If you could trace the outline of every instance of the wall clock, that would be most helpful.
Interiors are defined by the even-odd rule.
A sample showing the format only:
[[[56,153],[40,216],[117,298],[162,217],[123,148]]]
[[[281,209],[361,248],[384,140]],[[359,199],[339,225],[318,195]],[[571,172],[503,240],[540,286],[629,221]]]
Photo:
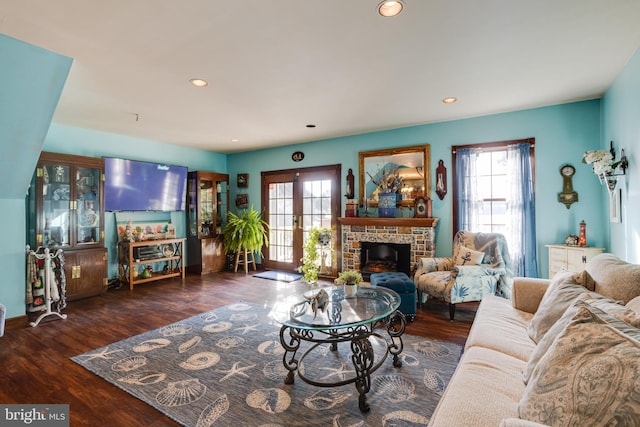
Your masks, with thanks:
[[[560,167],[560,173],[563,179],[563,188],[561,193],[558,193],[558,202],[565,204],[566,208],[569,209],[572,203],[578,202],[578,193],[573,190],[572,182],[572,178],[575,173],[575,169],[571,164],[566,164]]]
[[[431,217],[431,200],[423,197],[419,196],[414,199],[414,218],[424,218]]]

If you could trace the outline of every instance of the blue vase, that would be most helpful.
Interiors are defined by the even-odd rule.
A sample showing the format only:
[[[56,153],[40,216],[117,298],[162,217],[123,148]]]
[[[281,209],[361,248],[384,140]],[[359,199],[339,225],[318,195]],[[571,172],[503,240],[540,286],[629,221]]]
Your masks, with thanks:
[[[378,216],[382,218],[394,218],[395,214],[397,198],[396,193],[380,193],[378,196]]]

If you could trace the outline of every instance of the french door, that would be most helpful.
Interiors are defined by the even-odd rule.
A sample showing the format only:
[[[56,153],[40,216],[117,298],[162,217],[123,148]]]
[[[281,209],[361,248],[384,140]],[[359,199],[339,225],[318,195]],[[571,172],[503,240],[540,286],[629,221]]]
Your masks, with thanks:
[[[326,227],[332,231],[331,242],[325,250],[334,255],[327,258],[327,264],[331,263],[328,276],[337,276],[337,266],[342,264],[341,253],[340,230],[337,220],[340,214],[340,187],[341,165],[330,165],[310,168],[266,172],[262,172],[262,208],[265,213],[264,218],[270,224],[269,245],[264,255],[265,268],[287,271],[294,271],[301,264],[300,260],[303,255],[303,245],[310,228]]]

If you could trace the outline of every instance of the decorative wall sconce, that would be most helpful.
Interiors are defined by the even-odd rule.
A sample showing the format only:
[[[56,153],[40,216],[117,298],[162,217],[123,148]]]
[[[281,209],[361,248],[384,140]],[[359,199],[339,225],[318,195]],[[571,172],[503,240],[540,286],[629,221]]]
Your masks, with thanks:
[[[610,149],[609,151],[612,157],[611,171],[602,173],[599,177],[601,179],[601,183],[606,182],[607,189],[611,197],[613,197],[615,190],[617,186],[618,176],[622,176],[626,174],[626,170],[628,167],[628,161],[624,152],[624,148],[621,148],[620,153],[620,160],[616,162],[616,153],[613,145],[613,141],[610,141]]]
[[[588,151],[583,155],[583,163],[593,164],[593,171],[598,177],[602,185],[606,185],[609,195],[612,197],[617,186],[618,178],[616,177],[625,175],[628,167],[628,161],[624,153],[624,149],[620,149],[620,160],[616,161],[616,153],[613,144],[611,140],[609,150],[596,150]]]

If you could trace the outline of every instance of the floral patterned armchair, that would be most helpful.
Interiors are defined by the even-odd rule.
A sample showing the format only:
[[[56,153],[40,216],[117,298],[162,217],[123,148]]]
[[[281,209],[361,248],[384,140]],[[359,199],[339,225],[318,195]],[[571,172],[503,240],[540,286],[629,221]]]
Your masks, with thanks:
[[[504,236],[498,233],[475,233],[467,231],[458,231],[454,237],[453,244],[453,257],[421,258],[414,276],[414,281],[418,290],[419,300],[422,304],[424,292],[431,297],[449,302],[450,312],[450,318],[453,322],[455,311],[455,304],[470,301],[480,301],[486,294],[502,296],[511,300],[511,293],[513,277],[507,243]]]

